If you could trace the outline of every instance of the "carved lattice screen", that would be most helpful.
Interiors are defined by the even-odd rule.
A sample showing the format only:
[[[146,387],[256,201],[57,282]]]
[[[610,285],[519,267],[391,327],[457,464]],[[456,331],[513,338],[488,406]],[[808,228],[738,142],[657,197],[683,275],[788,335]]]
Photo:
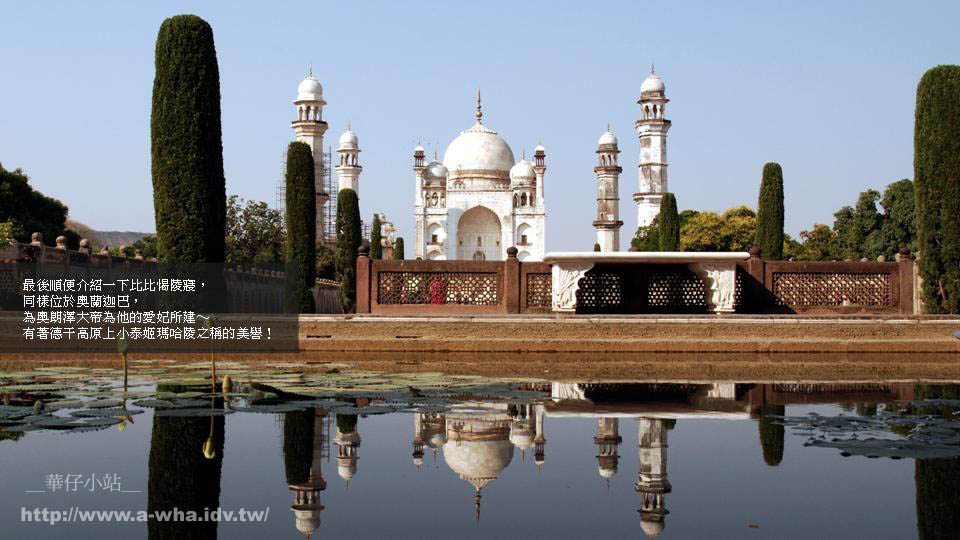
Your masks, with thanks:
[[[620,273],[608,272],[588,272],[580,281],[580,287],[577,293],[577,309],[595,310],[623,305],[623,277]]]
[[[378,276],[377,289],[377,300],[379,304],[451,304],[485,306],[498,305],[500,301],[500,275],[494,272],[380,272]]]
[[[856,306],[887,307],[893,305],[890,290],[891,273],[831,273],[800,272],[796,273],[774,272],[773,277],[773,293],[780,305],[803,307],[810,306]]]
[[[550,273],[531,273],[526,275],[526,305],[529,307],[550,307],[552,304],[552,277]]]
[[[705,292],[702,280],[694,273],[688,270],[678,270],[666,272],[653,272],[649,274],[648,283],[647,302],[650,307],[658,311],[673,308],[687,309],[694,308],[706,308]]]

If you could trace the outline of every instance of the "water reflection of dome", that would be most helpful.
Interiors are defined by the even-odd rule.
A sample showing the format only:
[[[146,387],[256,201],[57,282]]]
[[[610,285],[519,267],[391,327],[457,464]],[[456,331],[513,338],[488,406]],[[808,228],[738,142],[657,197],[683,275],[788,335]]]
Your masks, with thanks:
[[[511,423],[510,435],[509,439],[512,444],[522,451],[526,450],[534,445],[534,440],[535,434],[529,420],[517,420]]]
[[[665,525],[663,521],[651,521],[641,520],[641,528],[646,535],[650,538],[656,538],[663,532]]]
[[[511,462],[513,455],[513,446],[509,440],[509,417],[504,415],[473,417],[467,416],[447,417],[447,440],[443,447],[444,458],[449,467],[463,479],[468,481],[478,488],[497,477]]]

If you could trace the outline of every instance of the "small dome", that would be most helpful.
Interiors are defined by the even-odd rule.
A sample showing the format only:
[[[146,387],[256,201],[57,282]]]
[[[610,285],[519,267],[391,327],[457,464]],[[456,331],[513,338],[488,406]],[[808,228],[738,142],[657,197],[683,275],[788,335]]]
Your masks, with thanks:
[[[426,167],[423,173],[423,178],[426,185],[445,185],[448,174],[448,170],[444,165],[437,161],[431,161]]]
[[[421,147],[423,146],[419,144],[415,147],[414,152],[417,153],[421,153],[421,154],[425,152],[424,147]]]
[[[664,523],[661,521],[652,521],[643,520],[641,523],[641,528],[646,535],[650,538],[656,538],[663,532],[664,528]]]
[[[602,478],[609,479],[613,478],[617,473],[617,468],[605,468],[601,466],[598,469],[599,474]]]
[[[650,74],[643,82],[641,86],[641,95],[649,93],[665,93],[665,87],[664,83],[660,77],[654,74]]]
[[[522,183],[523,181],[534,180],[536,177],[536,173],[531,163],[524,159],[520,159],[510,170],[510,178],[515,183]]]
[[[419,467],[423,464],[423,460],[422,456],[416,456],[418,457],[414,457],[413,461],[416,466]]]
[[[323,90],[319,81],[311,76],[307,76],[298,86],[297,93],[298,91],[297,100],[306,100],[321,101],[323,100],[322,96]]]
[[[340,149],[358,149],[358,139],[356,134],[351,130],[349,129],[340,136],[339,141]]]
[[[445,433],[435,433],[429,440],[428,445],[432,448],[439,448],[443,446],[447,442],[447,438]]]
[[[338,465],[338,474],[343,480],[348,480],[352,479],[357,469],[356,463],[346,464],[342,463]]]
[[[539,144],[535,147],[534,151],[535,155],[537,153],[545,153],[545,149],[542,144]]]
[[[598,141],[598,145],[602,145],[611,144],[615,145],[618,144],[617,138],[611,131],[605,131],[600,137]]]

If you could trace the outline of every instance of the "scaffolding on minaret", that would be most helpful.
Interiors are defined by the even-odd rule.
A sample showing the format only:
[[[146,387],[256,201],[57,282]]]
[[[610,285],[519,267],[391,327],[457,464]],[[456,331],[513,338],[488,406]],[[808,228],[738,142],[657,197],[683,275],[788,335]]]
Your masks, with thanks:
[[[332,148],[328,147],[327,151],[323,153],[322,170],[322,176],[323,182],[322,191],[328,194],[329,200],[323,208],[321,218],[323,226],[324,236],[323,243],[333,244],[336,239],[335,227],[338,185],[334,183],[332,176]],[[275,208],[285,217],[285,180],[287,153],[285,149],[282,158],[280,179],[277,184],[275,192]]]

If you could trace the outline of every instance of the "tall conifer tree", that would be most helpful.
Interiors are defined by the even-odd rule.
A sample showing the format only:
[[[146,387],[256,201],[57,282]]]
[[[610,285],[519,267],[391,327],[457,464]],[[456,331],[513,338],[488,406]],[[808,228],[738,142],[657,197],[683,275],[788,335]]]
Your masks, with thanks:
[[[165,20],[160,27],[156,43],[151,122],[152,170],[158,258],[166,263],[223,262],[225,254],[226,193],[223,166],[219,73],[212,29],[206,21],[194,15],[179,15]]]
[[[660,210],[658,215],[659,225],[659,238],[661,251],[679,251],[680,247],[680,226],[676,200],[673,193],[668,192],[663,194],[661,201]]]
[[[914,168],[915,208],[920,249],[919,269],[923,280],[922,291],[927,313],[960,313],[960,65],[943,65],[928,70],[918,83],[915,116],[915,149]]]
[[[765,259],[772,260],[783,260],[784,228],[784,197],[782,167],[777,163],[772,162],[764,164],[760,189],[757,215],[755,244],[760,250],[760,256]]]
[[[291,283],[290,310],[299,313],[314,313],[315,307],[312,289],[316,279],[316,208],[315,167],[312,151],[309,145],[303,142],[291,142],[287,150],[285,199],[286,217],[285,261],[295,281]]]
[[[372,221],[370,239],[370,258],[376,260],[382,259],[382,247],[381,224],[379,216],[375,213]]]
[[[356,268],[357,252],[362,240],[361,225],[357,193],[353,190],[348,188],[339,191],[337,198],[337,207],[336,224],[337,238],[336,267],[337,279],[341,285],[341,302],[344,313],[351,313],[355,309],[356,299]]]

